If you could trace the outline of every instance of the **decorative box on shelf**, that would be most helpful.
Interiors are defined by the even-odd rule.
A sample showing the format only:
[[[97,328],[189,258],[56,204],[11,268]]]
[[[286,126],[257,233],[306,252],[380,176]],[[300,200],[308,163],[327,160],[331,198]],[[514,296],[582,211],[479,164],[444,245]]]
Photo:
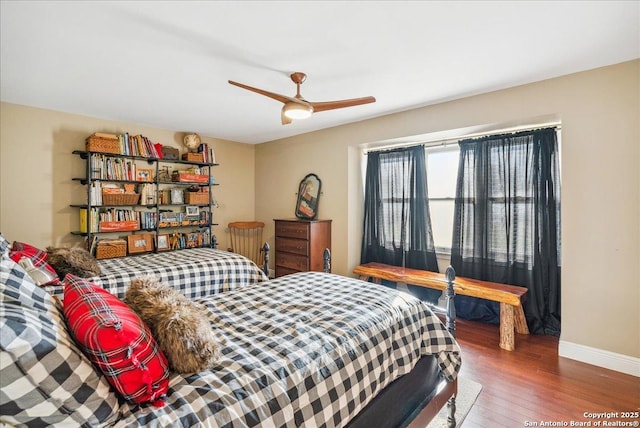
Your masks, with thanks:
[[[204,155],[201,153],[194,153],[188,152],[190,153],[184,153],[182,156],[182,160],[193,162],[203,162],[204,160]]]
[[[99,223],[99,231],[102,232],[133,231],[139,230],[139,222],[136,220],[131,220],[129,221],[103,221]]]
[[[102,240],[97,243],[96,250],[95,259],[101,259],[121,257],[126,256],[127,252],[127,241],[120,239],[116,240]]]
[[[181,171],[174,171],[172,174],[172,182],[184,182],[205,184],[209,183],[209,176],[202,174],[195,174],[187,172]]]
[[[205,205],[209,204],[209,192],[193,192],[185,191],[184,193],[185,199],[185,203],[188,204],[201,205]]]
[[[168,146],[164,146],[163,144],[161,151],[162,149],[162,155],[164,160],[175,160],[179,159],[179,149]]]

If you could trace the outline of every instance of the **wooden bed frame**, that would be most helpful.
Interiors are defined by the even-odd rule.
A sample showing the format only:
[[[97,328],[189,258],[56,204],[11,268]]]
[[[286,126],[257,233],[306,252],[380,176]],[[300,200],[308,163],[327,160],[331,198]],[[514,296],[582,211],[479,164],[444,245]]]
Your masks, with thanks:
[[[434,382],[438,376],[435,358],[423,357],[411,373],[396,380],[389,385],[364,408],[347,426],[351,428],[366,428],[371,426],[382,427],[411,427],[411,422],[420,414],[419,422],[422,427],[433,419],[446,404],[448,409],[447,424],[448,428],[455,428],[456,424],[455,414],[456,408],[455,400],[457,395],[457,379],[451,382],[440,379],[434,389]],[[454,303],[455,291],[454,292],[455,272],[454,268],[450,266],[445,271],[446,287],[444,291],[445,307],[426,303],[434,313],[445,316],[445,328],[455,337],[455,323],[456,315]],[[323,254],[324,265],[323,272],[330,273],[331,268],[331,253],[327,247]],[[269,267],[269,244],[265,243],[262,248],[264,255],[264,263],[263,270],[268,277]]]

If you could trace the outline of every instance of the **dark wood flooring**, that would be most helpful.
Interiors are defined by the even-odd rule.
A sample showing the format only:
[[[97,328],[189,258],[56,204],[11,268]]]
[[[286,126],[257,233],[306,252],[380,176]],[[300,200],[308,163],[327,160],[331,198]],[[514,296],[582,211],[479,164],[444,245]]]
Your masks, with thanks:
[[[571,422],[591,421],[593,427],[595,422],[600,421],[600,426],[606,426],[604,422],[626,421],[631,423],[640,419],[609,418],[589,419],[584,417],[585,412],[595,413],[632,411],[637,413],[640,409],[640,378],[601,368],[558,356],[558,338],[550,336],[528,335],[516,335],[516,350],[511,352],[499,349],[499,326],[461,320],[457,321],[457,337],[463,352],[461,375],[480,383],[483,389],[463,424],[464,428],[543,426],[542,422],[560,422],[565,424],[547,426],[571,426]]]

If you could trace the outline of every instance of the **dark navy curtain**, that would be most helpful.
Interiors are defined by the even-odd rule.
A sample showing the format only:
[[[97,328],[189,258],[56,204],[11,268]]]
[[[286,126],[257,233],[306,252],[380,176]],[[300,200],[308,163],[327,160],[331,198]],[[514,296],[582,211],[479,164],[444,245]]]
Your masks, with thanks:
[[[550,128],[505,135],[499,135],[461,141],[454,220],[451,263],[459,276],[528,287],[528,291],[524,309],[530,331],[535,334],[560,335],[560,193],[559,156],[556,129]],[[457,314],[461,318],[499,323],[499,307],[497,303],[465,296],[455,296]]]
[[[429,215],[425,150],[423,146],[416,146],[407,148],[385,151],[369,152],[367,158],[363,236],[361,251],[361,263],[376,262],[438,272],[438,268]],[[435,302],[441,294],[439,291],[413,286],[407,286],[411,292],[424,300]]]

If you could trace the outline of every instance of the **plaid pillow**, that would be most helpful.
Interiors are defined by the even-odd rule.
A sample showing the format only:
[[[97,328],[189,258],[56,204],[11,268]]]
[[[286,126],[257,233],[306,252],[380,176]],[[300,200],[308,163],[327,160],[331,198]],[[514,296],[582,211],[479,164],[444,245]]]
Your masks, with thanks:
[[[96,426],[117,420],[119,408],[118,398],[106,380],[78,348],[69,334],[62,315],[62,309],[47,292],[35,284],[21,266],[2,253],[0,265],[0,362],[0,425],[52,426],[57,425],[80,426]]]
[[[73,335],[87,356],[103,373],[111,384],[126,400],[136,403],[152,402],[157,405],[161,405],[166,395],[168,388],[169,365],[166,358],[152,336],[148,327],[130,308],[116,297],[93,283],[68,273],[65,278],[64,299],[64,312]]]
[[[0,231],[0,253],[4,253],[9,249],[11,244],[5,238]]]
[[[34,266],[45,269],[53,275],[54,279],[42,285],[62,285],[55,270],[52,266],[47,263],[47,252],[25,243],[14,241],[9,253],[9,257],[15,262],[18,263],[23,256],[31,260]]]

